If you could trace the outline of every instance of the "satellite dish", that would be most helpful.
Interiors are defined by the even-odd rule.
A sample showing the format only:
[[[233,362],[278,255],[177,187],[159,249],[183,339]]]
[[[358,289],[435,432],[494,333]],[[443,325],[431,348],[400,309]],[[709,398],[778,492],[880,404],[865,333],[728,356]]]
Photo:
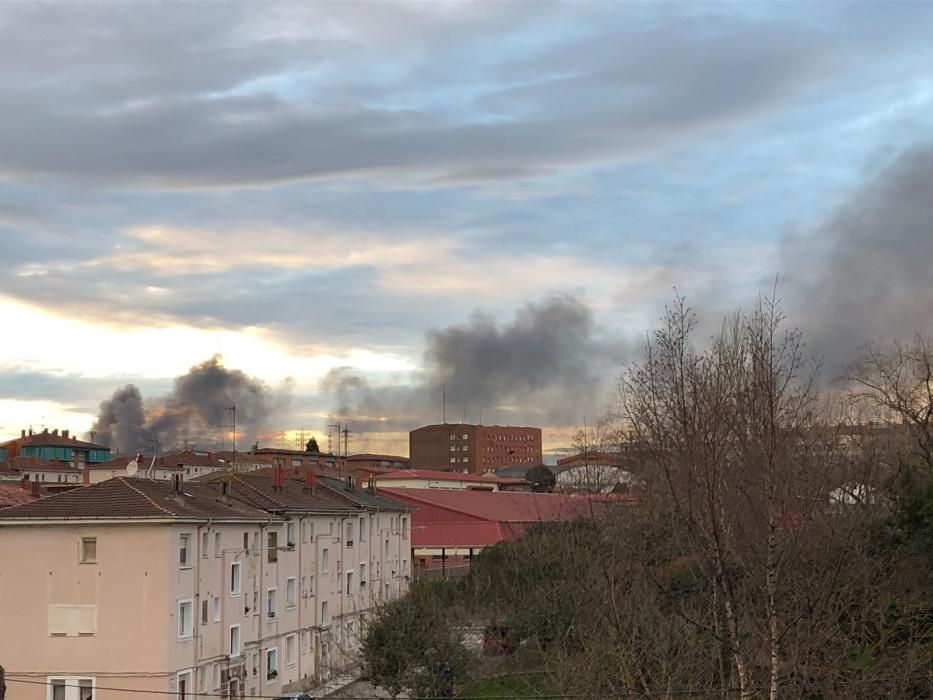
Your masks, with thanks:
[[[135,475],[138,471],[138,463],[135,459],[128,462],[126,466],[126,475],[131,477]]]

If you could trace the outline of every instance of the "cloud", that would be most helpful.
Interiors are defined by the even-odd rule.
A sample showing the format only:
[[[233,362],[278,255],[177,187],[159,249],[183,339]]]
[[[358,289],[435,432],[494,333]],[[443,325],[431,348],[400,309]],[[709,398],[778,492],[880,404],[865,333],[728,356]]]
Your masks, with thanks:
[[[651,13],[624,8],[592,15],[560,5],[501,4],[434,11],[405,4],[380,7],[376,14],[397,15],[386,25],[358,9],[335,9],[332,17],[286,9],[264,18],[266,5],[245,3],[223,8],[134,3],[133,10],[107,3],[78,11],[64,6],[11,7],[0,32],[0,63],[31,57],[0,90],[6,109],[0,117],[0,172],[10,177],[50,177],[146,188],[186,188],[253,185],[318,178],[371,175],[426,184],[486,181],[536,175],[564,168],[640,157],[706,130],[731,125],[769,111],[817,84],[850,50],[846,35],[788,13],[786,18],[754,18],[736,13],[665,9]],[[423,31],[405,33],[408,44],[398,44],[400,22],[409,20]],[[454,109],[435,97],[440,89]],[[464,54],[470,54],[470,71],[464,71]]]
[[[920,144],[901,153],[892,163],[853,191],[828,219],[810,233],[787,237],[782,252],[790,320],[803,326],[813,354],[824,359],[832,372],[864,343],[874,339],[906,336],[914,332],[928,330],[933,297],[933,144]]]

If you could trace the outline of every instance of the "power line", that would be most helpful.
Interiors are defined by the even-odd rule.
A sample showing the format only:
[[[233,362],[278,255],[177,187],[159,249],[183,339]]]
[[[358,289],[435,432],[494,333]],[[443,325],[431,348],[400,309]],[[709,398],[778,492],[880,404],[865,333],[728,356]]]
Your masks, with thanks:
[[[600,693],[600,697],[641,697],[657,695],[662,696],[691,696],[728,693],[733,695],[742,691],[739,687],[721,688],[712,687],[699,689],[674,689],[668,688],[652,690],[623,690],[606,693]],[[893,681],[903,682],[925,678],[933,683],[933,673],[923,673],[914,675],[842,680],[830,680],[806,683],[810,687],[835,686],[853,686],[865,684],[879,685]],[[95,685],[94,690],[108,691],[135,694],[170,696],[177,696],[179,691],[134,689]],[[527,695],[459,695],[456,700],[524,700]],[[576,694],[543,694],[532,696],[541,700],[570,700],[593,697],[593,693],[578,693]],[[23,675],[6,673],[6,683],[18,683],[51,687],[51,681],[28,680],[16,676]],[[192,691],[190,695],[192,699],[201,698],[228,698],[227,694],[221,693]],[[379,696],[369,695],[339,696],[339,700],[385,700]],[[276,700],[281,694],[274,695],[252,695],[248,697],[264,700]],[[746,692],[760,692],[768,690],[768,685],[747,687]],[[449,700],[448,696],[419,696],[418,700]],[[504,674],[498,678],[515,674]]]

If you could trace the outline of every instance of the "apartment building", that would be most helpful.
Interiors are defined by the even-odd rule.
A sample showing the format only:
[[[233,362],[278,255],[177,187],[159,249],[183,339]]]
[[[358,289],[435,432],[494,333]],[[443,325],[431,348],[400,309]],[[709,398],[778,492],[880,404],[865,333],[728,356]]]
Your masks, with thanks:
[[[289,479],[278,469],[273,473],[215,475],[198,482],[148,480],[120,477],[0,511],[0,652],[12,696],[24,700],[93,700],[127,698],[132,691],[149,691],[180,699],[268,696],[309,688],[337,669],[353,662],[361,632],[375,607],[404,593],[409,582],[410,524],[408,506],[351,485],[322,478]]]
[[[477,474],[511,465],[525,465],[529,467],[542,462],[542,433],[540,428],[521,426],[490,426],[464,423],[450,424],[446,423],[421,427],[410,432],[410,469],[416,469],[457,471]]]

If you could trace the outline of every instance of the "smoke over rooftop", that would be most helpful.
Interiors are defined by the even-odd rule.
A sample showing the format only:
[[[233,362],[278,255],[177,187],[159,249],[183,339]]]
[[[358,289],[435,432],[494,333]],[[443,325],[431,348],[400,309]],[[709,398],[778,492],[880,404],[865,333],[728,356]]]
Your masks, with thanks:
[[[447,419],[452,422],[465,418],[472,422],[547,425],[568,425],[578,423],[584,415],[597,413],[605,401],[606,382],[614,376],[616,361],[612,354],[622,346],[609,341],[594,320],[591,309],[580,300],[566,294],[523,306],[511,321],[501,324],[488,314],[476,311],[466,323],[427,331],[424,369],[415,376],[413,386],[375,386],[346,368],[331,371],[321,384],[321,390],[334,394],[337,406],[332,413],[334,420],[350,420],[358,431],[406,431],[425,423],[441,422],[443,396],[446,392]]]
[[[112,447],[115,452],[123,454],[152,449],[151,441],[156,440],[159,450],[171,450],[185,443],[194,446],[214,446],[224,434],[229,433],[232,420],[230,408],[236,405],[237,443],[244,445],[258,436],[279,408],[279,400],[263,382],[240,371],[225,368],[218,354],[206,361],[194,366],[185,374],[175,379],[173,390],[169,395],[144,401],[138,388],[131,384],[116,390],[111,398],[101,402],[100,412],[93,428],[96,440]]]

